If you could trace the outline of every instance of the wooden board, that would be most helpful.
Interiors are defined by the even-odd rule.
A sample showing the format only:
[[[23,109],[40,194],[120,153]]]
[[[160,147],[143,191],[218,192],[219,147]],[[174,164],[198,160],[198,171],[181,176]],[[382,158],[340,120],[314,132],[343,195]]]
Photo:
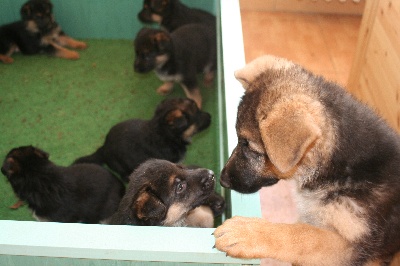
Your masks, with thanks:
[[[399,73],[400,65],[400,1],[380,0],[369,0],[367,3],[361,26],[355,59],[352,66],[348,83],[348,87],[349,91],[365,102],[372,106],[388,121],[391,126],[400,132],[400,77]]]

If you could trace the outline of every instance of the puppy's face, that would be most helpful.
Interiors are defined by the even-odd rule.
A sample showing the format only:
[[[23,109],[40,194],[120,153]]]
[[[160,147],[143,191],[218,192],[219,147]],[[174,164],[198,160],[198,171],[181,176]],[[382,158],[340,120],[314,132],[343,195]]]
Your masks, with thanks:
[[[312,173],[318,158],[323,153],[314,148],[321,136],[322,113],[324,113],[319,102],[314,98],[304,85],[302,87],[290,81],[291,77],[302,70],[290,62],[272,57],[264,57],[253,62],[234,74],[242,83],[246,91],[238,108],[236,127],[238,143],[222,171],[220,181],[222,186],[244,193],[252,193],[265,186],[276,184],[280,179],[291,178],[295,176],[306,176]]]
[[[141,21],[146,23],[153,22],[161,23],[163,17],[167,15],[170,11],[169,11],[171,7],[171,0],[145,0],[143,4],[143,8],[138,15],[138,16]]]
[[[259,91],[254,94],[244,96],[238,110],[237,122],[236,126],[238,138],[238,143],[231,155],[222,171],[220,181],[222,186],[233,189],[242,193],[252,193],[257,191],[262,187],[272,185],[278,182],[279,180],[272,170],[273,166],[269,160],[263,145],[257,122],[255,121],[253,117],[256,111],[256,106],[254,106],[254,99],[259,97]]]
[[[48,31],[55,28],[56,24],[52,12],[52,4],[47,0],[30,0],[24,4],[21,8],[20,12],[21,14],[22,20],[27,21],[33,21],[36,25],[40,31]]]
[[[34,167],[40,165],[44,162],[48,162],[48,157],[49,155],[45,152],[39,149],[32,146],[22,146],[24,147],[15,148],[10,151],[7,155],[5,159],[1,168],[1,172],[7,177],[11,184],[18,181],[16,177],[23,176],[25,172],[30,170]]]
[[[211,120],[210,114],[199,109],[197,105],[193,100],[186,98],[173,98],[162,101],[157,107],[154,117],[156,119],[163,130],[163,134],[167,135],[171,139],[179,139],[187,144],[191,142],[192,136],[201,131],[209,127]]]
[[[129,187],[126,194],[121,202],[119,211],[121,215],[128,217],[140,224],[145,225],[156,225],[175,226],[179,224],[188,212],[201,204],[213,191],[215,183],[214,174],[211,170],[199,168],[200,169],[186,169],[176,164],[163,160],[152,159],[139,166],[130,177]]]
[[[169,58],[169,54],[171,49],[171,40],[170,35],[165,31],[156,29],[146,28],[142,28],[138,33],[134,41],[135,53],[134,70],[139,73],[145,73],[155,69],[162,66]]]

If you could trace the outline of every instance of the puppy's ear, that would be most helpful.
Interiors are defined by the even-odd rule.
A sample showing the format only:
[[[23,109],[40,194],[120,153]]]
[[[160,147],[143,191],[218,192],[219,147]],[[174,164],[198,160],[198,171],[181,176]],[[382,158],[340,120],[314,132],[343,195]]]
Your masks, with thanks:
[[[321,129],[316,123],[312,115],[306,110],[300,108],[295,104],[285,103],[272,109],[272,110],[267,116],[259,121],[259,126],[263,142],[268,156],[273,165],[281,172],[285,173],[293,169],[303,157],[310,147],[321,135]]]
[[[171,39],[168,33],[163,31],[162,31],[155,34],[154,33],[153,40],[157,45],[159,51],[165,51],[168,46],[170,45],[171,41]]]
[[[20,12],[22,19],[23,20],[27,20],[31,18],[31,12],[32,14],[31,7],[31,6],[28,2],[26,3],[21,7]]]
[[[167,210],[166,206],[161,202],[159,198],[146,188],[145,188],[140,191],[138,196],[133,203],[133,208],[135,211],[138,218],[143,220],[152,219],[159,219],[163,218],[166,214]]]
[[[258,76],[262,73],[271,69],[277,70],[280,69],[285,69],[290,67],[294,65],[293,63],[283,58],[279,58],[271,55],[266,55],[257,58],[249,63],[244,67],[242,69],[236,70],[234,74],[236,78],[242,85],[245,90],[248,90],[250,85],[255,79]]]
[[[38,156],[38,157],[43,159],[47,159],[49,158],[49,154],[46,152],[40,149],[33,147],[32,146],[34,154]]]

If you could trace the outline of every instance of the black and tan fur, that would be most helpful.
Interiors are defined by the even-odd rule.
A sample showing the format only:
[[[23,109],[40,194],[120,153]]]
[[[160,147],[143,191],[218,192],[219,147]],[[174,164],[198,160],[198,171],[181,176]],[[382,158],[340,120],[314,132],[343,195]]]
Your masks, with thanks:
[[[141,225],[144,226],[179,226],[210,227],[214,227],[214,217],[213,212],[216,211],[221,214],[220,206],[225,206],[223,198],[214,192],[215,179],[213,171],[203,168],[189,169],[165,160],[151,159],[142,164],[134,171],[130,177],[130,181],[125,195],[121,201],[118,210],[111,219],[111,224]],[[217,210],[213,206],[218,206]]]
[[[121,122],[112,127],[108,133],[104,143],[97,151],[90,155],[82,157],[76,160],[75,163],[95,163],[100,165],[104,164],[117,173],[126,181],[135,168],[145,161],[152,158],[163,159],[171,161],[176,163],[181,161],[184,157],[187,147],[191,142],[192,137],[197,133],[207,128],[211,122],[211,118],[210,114],[199,110],[194,101],[186,98],[173,98],[162,101],[157,107],[151,120],[132,119]]]
[[[66,59],[79,59],[79,54],[75,51],[69,50],[64,47],[69,47],[77,49],[84,49],[87,47],[86,43],[75,40],[64,33],[55,20],[52,12],[53,4],[48,0],[29,0],[22,6],[20,11],[22,20],[4,25],[0,27],[0,60],[4,63],[11,63],[14,61],[11,56],[14,52],[19,51],[24,54],[29,55],[43,53]]]
[[[292,179],[296,181],[300,218],[299,224],[275,224],[259,218],[236,217],[229,219],[215,231],[216,247],[230,256],[244,258],[272,258],[300,265],[386,265],[400,249],[400,139],[398,134],[370,108],[355,99],[340,86],[313,74],[292,62],[271,56],[265,56],[257,59],[235,73],[236,78],[244,84],[245,92],[238,109],[236,129],[238,137],[238,143],[221,174],[221,185],[245,193],[252,193],[264,186],[273,185],[281,179]]]
[[[188,7],[180,2],[179,0],[144,0],[142,9],[138,15],[139,20],[145,23],[151,23],[155,22],[159,24],[164,28],[170,32],[171,32],[184,25],[195,23],[205,24],[209,25],[215,29],[216,25],[216,20],[215,16],[203,10]]]
[[[154,70],[159,79],[164,82],[156,91],[160,94],[166,94],[171,91],[175,83],[179,83],[183,89],[187,97],[194,100],[201,109],[202,105],[202,98],[197,79],[200,73],[204,73],[204,80],[206,85],[211,84],[214,78],[214,74],[216,67],[216,39],[215,28],[202,24],[189,24],[183,26],[171,33],[160,29],[144,28],[139,31],[134,41],[135,51],[134,70],[139,73],[145,73]]]
[[[106,223],[111,216],[117,209],[125,190],[124,184],[105,169],[95,164],[85,164],[75,165],[67,167],[59,166],[50,161],[48,153],[32,146],[22,146],[11,150],[7,155],[1,168],[1,172],[6,176],[18,198],[24,201],[32,211],[35,218],[40,221],[66,222],[71,223],[77,222],[86,223]]]

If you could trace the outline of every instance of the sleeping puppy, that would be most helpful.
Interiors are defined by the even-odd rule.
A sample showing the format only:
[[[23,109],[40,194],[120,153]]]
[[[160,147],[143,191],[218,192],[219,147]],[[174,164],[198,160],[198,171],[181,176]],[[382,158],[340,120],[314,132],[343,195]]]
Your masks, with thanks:
[[[25,146],[12,149],[7,155],[2,166],[1,171],[7,178],[17,196],[28,204],[28,206],[32,211],[35,218],[39,221],[95,223],[106,223],[110,217],[117,209],[125,190],[123,183],[106,170],[97,165],[91,164],[87,164],[75,165],[67,167],[57,166],[48,159],[49,155],[45,152],[32,146]]]
[[[119,174],[124,181],[128,181],[128,177],[133,171],[137,167],[145,161],[151,158],[165,159],[174,162],[178,162],[183,159],[186,152],[186,147],[190,144],[192,136],[208,127],[211,121],[211,117],[208,113],[200,111],[193,100],[187,99],[174,98],[162,101],[157,107],[153,118],[149,120],[132,119],[119,123],[111,128],[106,137],[104,144],[94,154],[77,159],[74,163],[95,163],[100,165],[105,164],[115,172]]]
[[[380,117],[371,109],[354,98],[341,87],[318,76],[287,60],[270,56],[266,56],[257,59],[235,73],[236,78],[244,84],[245,92],[238,109],[236,129],[239,141],[221,173],[221,185],[245,193],[252,193],[264,186],[272,185],[283,179],[293,179],[297,184],[298,207],[300,214],[300,222],[295,224],[275,224],[259,218],[235,217],[226,221],[215,230],[216,247],[230,256],[242,258],[272,258],[300,265],[386,265],[400,249],[400,139],[398,134]]]
[[[77,41],[66,35],[61,29],[54,19],[51,2],[47,0],[29,0],[20,9],[22,20],[1,26],[0,29],[0,60],[4,63],[13,63],[11,56],[14,52],[19,51],[24,54],[31,55],[40,53],[44,53],[58,57],[68,59],[78,59],[79,55],[76,51],[72,51],[63,47],[66,46],[73,48],[82,49],[86,48],[86,43]]]
[[[202,204],[211,197],[220,201],[220,196],[215,196],[214,188],[215,182],[214,173],[210,170],[202,168],[194,169],[189,169],[165,160],[151,159],[142,164],[134,171],[130,177],[130,181],[125,195],[121,201],[117,212],[112,216],[110,224],[118,224],[150,226],[188,226],[213,227],[213,216],[212,211],[207,212],[202,210],[209,207]],[[191,220],[186,219],[190,214]]]
[[[215,16],[205,11],[198,9],[188,7],[183,4],[178,0],[144,0],[143,4],[143,8],[138,15],[139,20],[145,23],[150,23],[155,22],[159,24],[168,31],[171,32],[184,25],[189,24],[196,23],[207,24],[215,28],[216,26],[216,20]]]
[[[210,84],[214,78],[214,72],[216,68],[216,38],[215,29],[205,25],[199,24],[190,24],[181,27],[172,33],[157,29],[144,28],[139,31],[134,42],[136,56],[134,63],[134,70],[139,73],[146,73],[150,71],[155,70],[156,75],[165,83],[156,90],[160,94],[166,94],[171,91],[175,82],[179,83],[183,89],[187,97],[194,100],[200,109],[202,105],[202,99],[197,80],[198,73],[204,73],[204,79],[206,84]]]

